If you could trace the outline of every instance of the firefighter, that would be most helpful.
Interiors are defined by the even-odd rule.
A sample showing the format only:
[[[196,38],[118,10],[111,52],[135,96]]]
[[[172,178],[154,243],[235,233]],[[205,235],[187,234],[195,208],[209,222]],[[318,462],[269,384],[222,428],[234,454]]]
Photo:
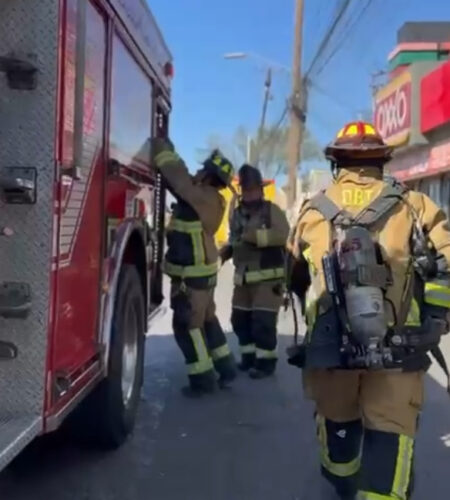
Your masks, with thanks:
[[[345,126],[325,151],[333,167],[334,181],[330,187],[304,204],[288,246],[292,253],[294,278],[290,280],[290,289],[304,297],[304,283],[310,283],[306,297],[307,336],[289,362],[302,368],[305,394],[315,402],[322,471],[343,499],[374,500],[406,500],[412,496],[414,447],[419,413],[423,404],[424,374],[431,364],[430,353],[434,355],[448,374],[439,346],[440,338],[449,331],[450,285],[450,225],[443,212],[424,194],[412,191],[383,175],[383,167],[391,157],[391,151],[371,124],[356,122]]]
[[[283,300],[285,273],[284,267],[285,259],[285,247],[289,231],[288,223],[285,215],[279,207],[264,198],[264,184],[260,171],[249,165],[243,165],[239,172],[239,181],[242,192],[242,197],[231,218],[229,243],[222,251],[222,261],[233,258],[235,267],[235,285],[232,303],[232,326],[239,339],[241,354],[240,370],[249,372],[250,378],[261,379],[270,376],[275,372],[277,360],[277,323],[278,313]]]
[[[214,236],[223,218],[225,210],[225,202],[219,191],[230,184],[233,174],[233,165],[216,150],[204,163],[202,168],[192,177],[168,140],[156,139],[152,143],[154,161],[176,200],[167,232],[167,250],[165,262],[165,272],[171,279],[171,307],[173,311],[173,327],[175,338],[185,358],[190,384],[182,390],[186,396],[195,397],[214,392],[217,385],[215,370],[219,376],[219,385],[224,388],[233,381],[236,375],[234,360],[227,343],[226,338],[216,315],[214,299],[218,268],[218,251],[215,244]]]

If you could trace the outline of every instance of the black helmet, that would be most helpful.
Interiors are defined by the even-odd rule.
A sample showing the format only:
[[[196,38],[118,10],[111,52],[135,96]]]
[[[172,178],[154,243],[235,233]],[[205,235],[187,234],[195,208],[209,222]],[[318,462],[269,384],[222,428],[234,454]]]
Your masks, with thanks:
[[[232,181],[234,174],[234,169],[232,163],[226,158],[222,154],[219,150],[214,150],[212,154],[207,158],[203,164],[205,171],[210,174],[217,178],[225,187],[230,185]]]
[[[238,174],[239,176],[239,183],[242,189],[251,189],[257,187],[264,187],[264,183],[262,175],[260,171],[256,168],[248,164],[244,164],[240,169]]]

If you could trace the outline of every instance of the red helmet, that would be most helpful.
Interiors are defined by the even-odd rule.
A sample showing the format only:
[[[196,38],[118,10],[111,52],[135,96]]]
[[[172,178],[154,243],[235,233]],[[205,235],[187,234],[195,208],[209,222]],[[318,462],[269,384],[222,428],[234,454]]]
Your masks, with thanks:
[[[335,139],[325,150],[326,158],[334,162],[339,163],[347,161],[362,160],[375,161],[379,163],[385,163],[391,159],[392,153],[392,148],[386,144],[380,135],[372,124],[360,122],[351,122],[342,128]]]

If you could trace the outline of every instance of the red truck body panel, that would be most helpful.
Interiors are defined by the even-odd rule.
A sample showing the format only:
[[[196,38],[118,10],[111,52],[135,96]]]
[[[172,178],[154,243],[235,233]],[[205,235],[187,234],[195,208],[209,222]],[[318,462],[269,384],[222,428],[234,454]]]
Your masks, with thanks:
[[[0,363],[0,471],[39,433],[55,430],[96,384],[107,375],[110,335],[119,273],[123,262],[135,264],[144,286],[148,315],[153,314],[161,303],[163,237],[164,233],[164,191],[160,177],[151,165],[150,138],[167,134],[170,97],[171,56],[145,0],[2,0],[0,21],[0,58],[14,57],[36,68],[36,85],[19,92],[11,86],[7,69],[0,68],[0,92],[5,98],[1,124],[0,171],[7,167],[19,172],[29,169],[36,171],[36,200],[30,203],[12,204],[0,197],[0,226],[12,227],[14,237],[0,243],[0,287],[13,283],[29,286],[31,297],[28,315],[20,320],[0,316],[0,342],[16,344],[18,354],[16,358]]]

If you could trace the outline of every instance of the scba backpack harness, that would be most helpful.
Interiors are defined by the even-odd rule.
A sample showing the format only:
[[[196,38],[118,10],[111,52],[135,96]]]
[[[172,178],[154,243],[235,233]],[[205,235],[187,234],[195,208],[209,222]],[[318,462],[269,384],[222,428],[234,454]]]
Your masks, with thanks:
[[[407,203],[414,220],[411,248],[415,277],[424,286],[426,281],[434,278],[435,259],[430,249],[429,241],[422,228],[417,214],[406,198],[407,188],[392,179],[387,179],[387,184],[377,198],[357,215],[353,215],[336,205],[323,191],[310,200],[308,209],[317,211],[332,225],[332,250],[323,257],[323,268],[327,291],[330,298],[340,333],[342,367],[361,369],[399,369],[410,371],[429,367],[429,359],[426,355],[430,351],[447,376],[450,388],[450,375],[443,355],[438,346],[441,336],[447,333],[447,323],[440,318],[424,317],[420,324],[412,327],[407,324],[407,320],[413,293],[413,288],[396,316],[395,324],[388,325],[385,309],[387,290],[392,283],[392,275],[389,265],[383,259],[380,245],[376,240],[375,226],[392,212],[399,203]],[[301,355],[296,358],[305,361],[305,356]],[[423,366],[425,358],[428,362],[428,366]]]

